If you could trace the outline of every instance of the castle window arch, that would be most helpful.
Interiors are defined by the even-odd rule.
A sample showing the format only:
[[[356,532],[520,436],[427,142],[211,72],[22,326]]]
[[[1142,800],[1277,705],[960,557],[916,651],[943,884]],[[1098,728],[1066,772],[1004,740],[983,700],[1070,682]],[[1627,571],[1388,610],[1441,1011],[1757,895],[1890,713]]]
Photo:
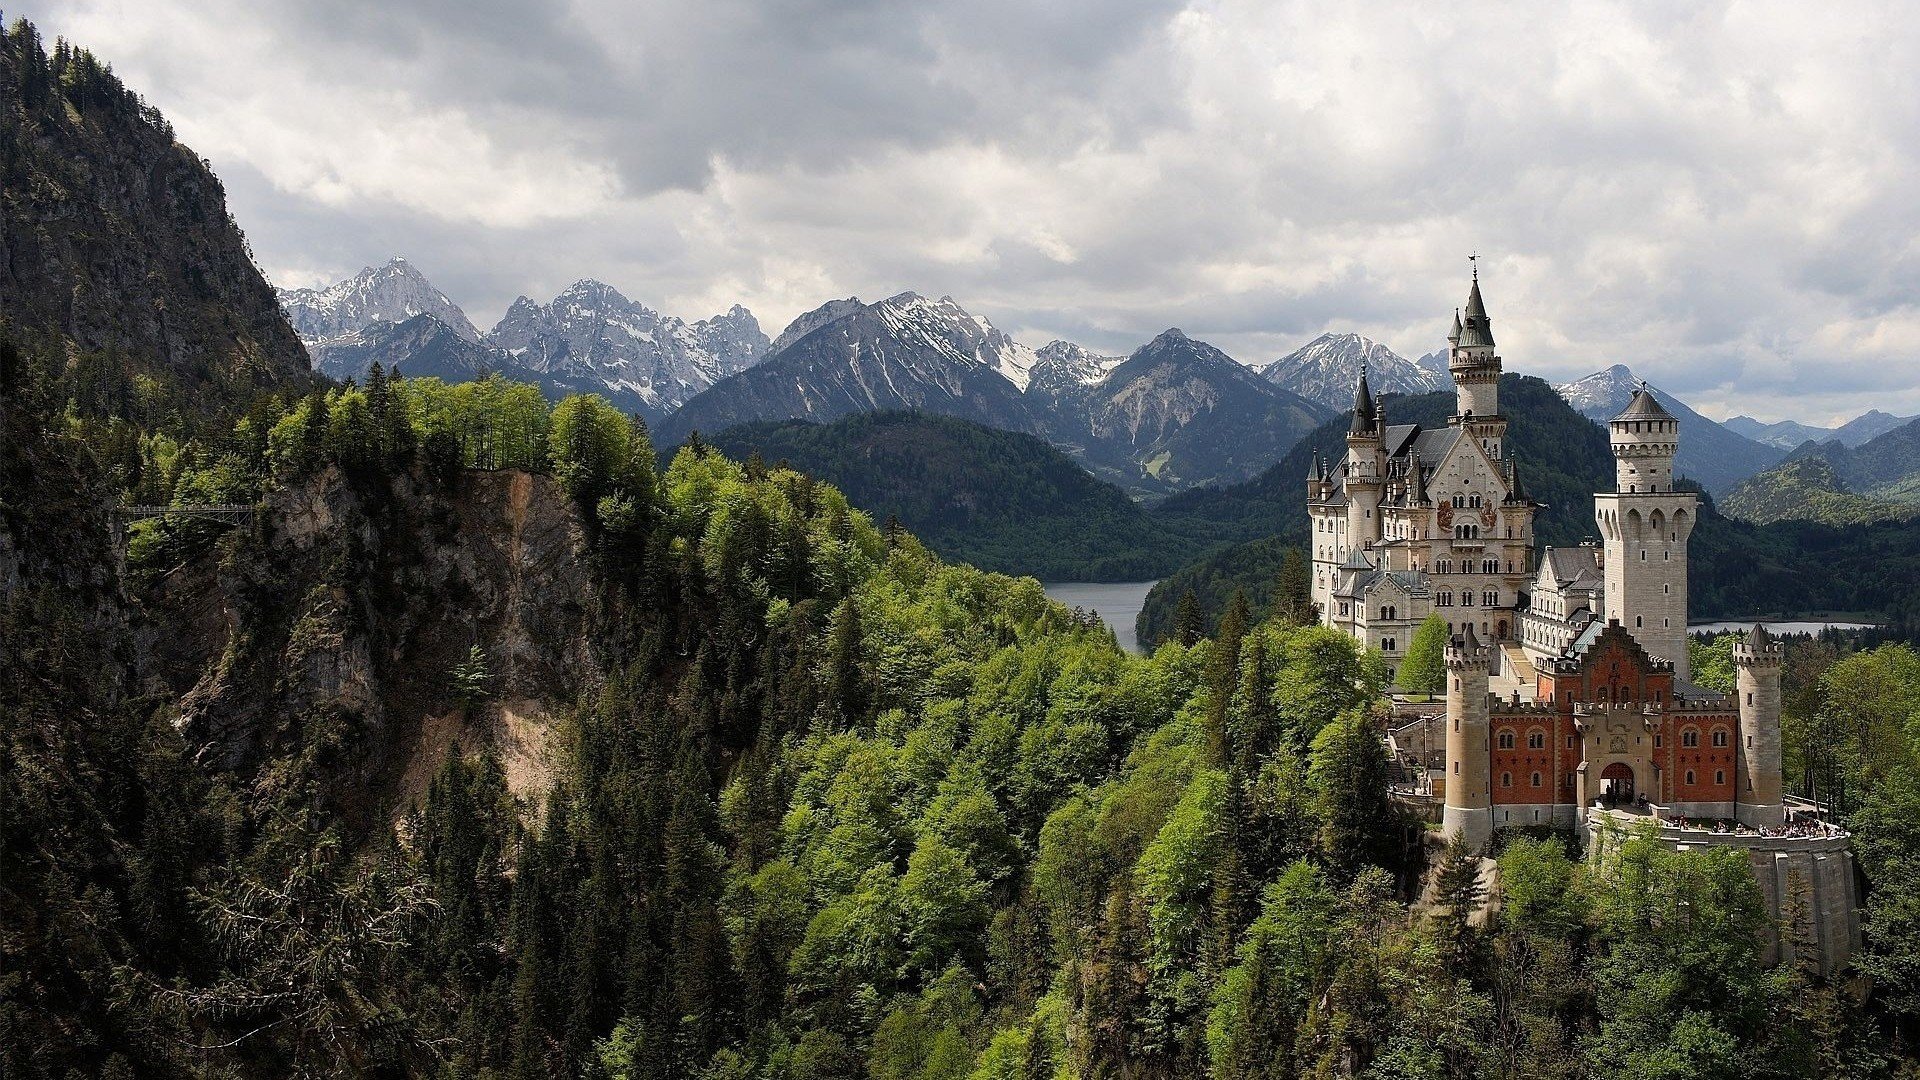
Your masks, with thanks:
[[[1510,772],[1503,772],[1501,775],[1501,787],[1508,788],[1512,787],[1512,777]]]
[[[1729,731],[1724,727],[1715,727],[1711,733],[1711,745],[1717,748],[1723,748],[1729,746]]]
[[[1681,733],[1681,744],[1683,748],[1697,748],[1699,744],[1699,732],[1697,728],[1690,726],[1683,729]]]
[[[1544,749],[1546,737],[1544,730],[1540,729],[1536,729],[1528,732],[1527,745],[1529,749]]]
[[[1696,773],[1692,770],[1686,770],[1684,774],[1684,782],[1688,785],[1692,785],[1696,783]]]
[[[1716,786],[1725,785],[1725,774],[1724,770],[1716,770],[1715,775],[1714,782]]]
[[[1531,774],[1531,786],[1535,788],[1541,787],[1542,783],[1542,774],[1536,771]]]
[[[1515,738],[1513,732],[1509,731],[1501,731],[1498,736],[1498,749],[1513,749],[1515,745]]]

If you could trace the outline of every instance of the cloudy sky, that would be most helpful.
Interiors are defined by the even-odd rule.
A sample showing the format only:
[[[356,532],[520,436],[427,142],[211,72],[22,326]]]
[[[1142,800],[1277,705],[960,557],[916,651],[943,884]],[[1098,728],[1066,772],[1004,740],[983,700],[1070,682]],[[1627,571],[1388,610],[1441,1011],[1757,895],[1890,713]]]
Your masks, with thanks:
[[[1475,249],[1508,369],[1565,379],[1621,362],[1707,411],[1822,421],[1876,407],[1920,413],[1920,84],[1920,23],[1902,3],[1569,4],[1556,16],[1543,5],[1288,3],[1246,0],[33,0],[10,10],[93,49],[171,118],[183,140],[212,161],[266,271],[278,285],[319,285],[403,252],[485,328],[522,292],[542,299],[589,275],[689,320],[744,302],[773,334],[792,316],[834,296],[947,293],[1034,346],[1057,336],[1120,352],[1176,325],[1250,363],[1270,360],[1323,330],[1358,330],[1412,356],[1439,346]]]

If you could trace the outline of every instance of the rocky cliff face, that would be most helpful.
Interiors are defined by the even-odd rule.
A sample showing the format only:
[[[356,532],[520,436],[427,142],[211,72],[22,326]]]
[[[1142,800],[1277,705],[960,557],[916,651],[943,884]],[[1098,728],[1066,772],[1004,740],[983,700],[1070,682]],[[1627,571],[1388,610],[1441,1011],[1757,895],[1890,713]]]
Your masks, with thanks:
[[[550,478],[511,472],[461,474],[450,486],[416,473],[370,488],[332,468],[304,483],[274,494],[253,528],[230,535],[216,550],[168,575],[142,601],[154,621],[146,637],[146,669],[155,688],[180,700],[179,726],[208,764],[241,772],[315,739],[316,724],[337,729],[339,790],[363,800],[346,808],[365,816],[407,801],[454,743],[496,746],[516,783],[537,785],[548,718],[570,706],[602,677],[590,626],[600,605],[584,532],[573,506]],[[450,674],[478,645],[491,676],[487,706],[466,715]]]
[[[49,58],[33,29],[22,22],[0,40],[0,148],[0,309],[19,331],[70,341],[83,351],[116,353],[83,405],[102,412],[125,411],[139,398],[195,414],[250,397],[258,390],[309,380],[307,357],[226,209],[223,187],[203,161],[174,139],[172,128],[87,53],[66,47]],[[157,380],[142,389],[137,374]]]

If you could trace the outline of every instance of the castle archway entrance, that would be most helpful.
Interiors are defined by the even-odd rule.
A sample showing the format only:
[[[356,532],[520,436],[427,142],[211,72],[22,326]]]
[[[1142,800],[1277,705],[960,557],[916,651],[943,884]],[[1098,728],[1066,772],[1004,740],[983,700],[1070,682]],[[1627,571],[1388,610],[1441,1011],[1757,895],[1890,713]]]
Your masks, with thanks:
[[[1601,775],[1601,800],[1607,806],[1627,806],[1633,804],[1635,797],[1635,779],[1633,769],[1624,762],[1616,761],[1606,766]]]

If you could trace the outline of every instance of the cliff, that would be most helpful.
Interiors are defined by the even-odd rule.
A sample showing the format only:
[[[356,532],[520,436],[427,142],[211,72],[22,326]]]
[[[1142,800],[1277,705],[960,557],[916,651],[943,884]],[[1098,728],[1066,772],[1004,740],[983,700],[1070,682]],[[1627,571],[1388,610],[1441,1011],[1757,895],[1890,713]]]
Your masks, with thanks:
[[[26,337],[70,342],[79,355],[70,374],[81,408],[104,415],[207,414],[222,405],[243,403],[261,389],[311,382],[308,359],[226,208],[224,189],[207,164],[175,139],[171,126],[90,54],[60,41],[49,54],[31,25],[21,20],[0,38],[0,313]]]

